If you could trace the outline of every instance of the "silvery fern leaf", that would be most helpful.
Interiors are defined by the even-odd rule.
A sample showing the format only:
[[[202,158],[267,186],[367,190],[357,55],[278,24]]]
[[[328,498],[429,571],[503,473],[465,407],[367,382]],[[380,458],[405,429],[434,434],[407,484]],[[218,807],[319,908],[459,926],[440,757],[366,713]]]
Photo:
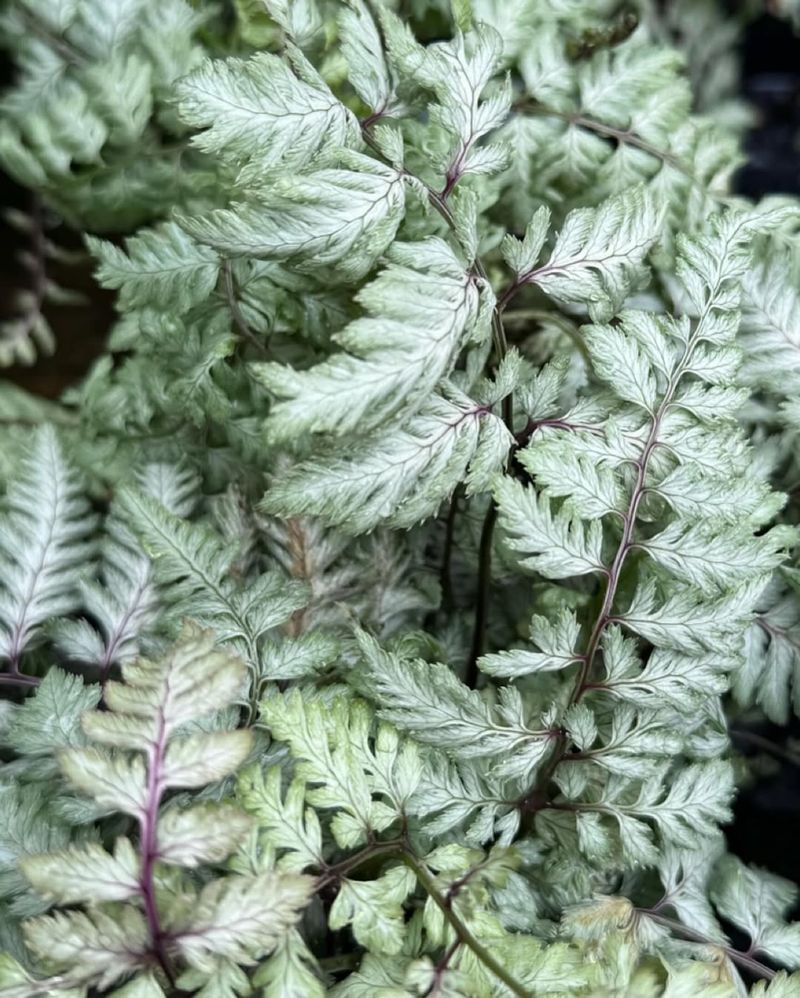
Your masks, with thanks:
[[[313,960],[308,948],[299,932],[290,932],[282,938],[275,953],[260,966],[253,979],[253,983],[261,988],[264,998],[325,998],[326,992],[324,986],[312,968]]]
[[[800,984],[800,975],[795,973],[790,975],[780,970],[769,982],[763,980],[756,982],[751,990],[751,998],[793,998],[793,993]],[[795,18],[800,18],[800,11],[795,12]]]
[[[508,452],[497,447],[497,436],[509,436],[496,415],[454,390],[448,391],[453,400],[434,394],[404,428],[394,428],[366,438],[354,454],[351,447],[302,462],[273,484],[262,501],[260,509],[277,516],[315,515],[325,523],[355,533],[367,532],[382,523],[408,528],[434,514],[465,474],[469,466],[483,457],[482,448],[490,448],[490,470],[498,471]]]
[[[137,469],[136,482],[141,491],[151,497],[177,517],[186,518],[193,512],[198,502],[200,479],[195,470],[183,462],[173,463],[158,462],[152,461]]]
[[[115,991],[119,998],[241,998],[517,995],[744,998],[736,967],[769,979],[776,965],[799,966],[797,927],[785,919],[795,894],[784,882],[720,857],[740,760],[732,762],[727,697],[783,722],[797,693],[796,573],[782,564],[795,546],[798,401],[794,398],[797,208],[787,196],[752,207],[727,195],[741,121],[717,101],[733,37],[709,0],[642,3],[638,22],[614,0],[236,0],[225,13],[185,0],[12,0],[0,16],[0,35],[18,70],[3,98],[0,161],[72,226],[89,228],[100,280],[116,292],[121,313],[105,356],[58,407],[2,392],[0,418],[14,428],[53,420],[108,515],[98,558],[89,544],[93,520],[65,470],[56,516],[45,470],[59,463],[14,431],[0,454],[0,480],[12,483],[23,454],[23,486],[9,486],[10,515],[0,529],[0,650],[18,633],[18,652],[0,682],[13,696],[1,704],[0,989],[6,998]],[[796,981],[777,972],[752,998],[794,998]],[[194,621],[159,661],[140,660],[187,617]],[[43,608],[36,600],[49,544],[59,567]],[[104,682],[89,686],[58,666],[93,667]]]
[[[464,175],[498,173],[506,164],[507,152],[504,146],[490,142],[480,144],[480,140],[501,126],[508,114],[511,102],[510,81],[506,80],[489,93],[484,94],[497,71],[502,51],[502,39],[493,27],[483,24],[467,34],[459,33],[453,41],[438,43],[424,47],[415,42],[407,28],[393,15],[381,8],[381,19],[387,39],[391,63],[396,67],[399,75],[434,93],[437,101],[427,106],[431,123],[447,135],[449,148],[434,164],[445,176],[443,191],[445,198]]]
[[[388,115],[399,109],[395,91],[397,86],[386,61],[378,28],[364,0],[347,0],[347,6],[339,13],[338,22],[342,38],[342,53],[347,64],[350,81],[361,99],[376,117]]]
[[[318,834],[313,820],[306,816],[304,831],[300,827],[301,787],[305,784],[305,798],[309,805],[335,812],[331,821],[331,832],[339,847],[351,848],[371,839],[374,834],[385,830],[404,814],[407,802],[414,794],[421,775],[419,762],[413,748],[403,752],[397,743],[387,746],[386,736],[379,731],[375,748],[370,744],[373,733],[373,713],[366,704],[338,698],[326,706],[320,699],[305,700],[296,689],[289,695],[267,698],[261,702],[261,716],[276,739],[288,742],[295,764],[296,785],[291,788],[285,802],[281,803],[276,782],[265,788],[271,795],[266,798],[257,784],[245,785],[244,806],[264,817],[267,839],[280,849],[291,845],[287,834],[291,823],[300,831],[292,856],[283,861],[292,869],[318,858]]]
[[[36,432],[31,451],[24,462],[17,480],[10,488],[5,501],[6,510],[0,523],[0,619],[0,659],[6,660],[14,672],[18,669],[22,655],[48,619],[75,610],[79,603],[78,583],[95,552],[90,540],[94,519],[75,472],[66,463],[54,430],[46,424]]]
[[[388,253],[389,265],[356,296],[368,314],[350,323],[335,339],[346,350],[303,372],[272,363],[253,365],[256,374],[280,400],[273,406],[266,424],[269,435],[277,440],[295,437],[310,431],[332,433],[340,436],[377,427],[401,409],[413,411],[432,393],[438,382],[449,374],[463,345],[473,337],[484,335],[481,326],[485,296],[444,241],[435,238],[420,244],[395,244]]]
[[[248,590],[238,586],[231,571],[236,554],[208,524],[183,520],[139,490],[129,489],[120,493],[119,502],[121,511],[151,557],[156,580],[160,584],[162,597],[171,606],[173,617],[190,616],[202,624],[215,627],[221,641],[231,643],[242,655],[255,676],[260,675],[261,663],[260,642],[269,631],[282,623],[307,602],[307,589],[300,584],[289,582],[275,574],[263,574]]]
[[[198,217],[183,216],[178,220],[193,238],[229,256],[240,256],[291,261],[298,270],[317,273],[320,267],[331,266],[344,278],[353,281],[363,277],[392,241],[403,216],[405,180],[398,171],[357,153],[339,154],[343,168],[328,168],[297,176],[280,176],[257,198]]]
[[[79,5],[75,19],[69,28],[68,35],[72,42],[96,57],[104,57],[117,46],[123,43],[135,34],[144,5],[143,0],[114,0],[109,4],[104,17],[101,0],[89,0]]]
[[[554,510],[545,493],[541,495],[504,475],[496,484],[494,495],[500,514],[500,523],[509,549],[520,556],[520,566],[548,577],[556,579],[603,572],[602,542],[602,529],[596,520],[587,525],[564,509]]]
[[[143,231],[126,241],[126,252],[108,242],[87,236],[87,245],[99,264],[96,277],[103,287],[118,289],[120,308],[134,309],[147,307],[184,312],[207,299],[216,285],[220,267],[219,256],[207,246],[197,244],[174,222],[167,222],[155,228]]]
[[[57,754],[62,749],[86,744],[81,727],[81,718],[86,711],[97,706],[101,695],[100,687],[95,684],[84,684],[80,677],[65,672],[58,668],[51,668],[36,689],[35,693],[15,708],[1,742],[18,754],[17,770],[29,779],[52,778],[57,771]]]
[[[727,763],[718,761],[704,765],[696,764],[679,771],[668,784],[657,778],[642,783],[635,797],[629,801],[625,798],[632,791],[627,777],[613,777],[607,786],[602,804],[585,803],[580,807],[607,814],[616,820],[624,851],[632,862],[656,863],[659,854],[653,844],[650,823],[656,828],[665,842],[689,849],[714,834],[718,823],[729,820],[731,798],[734,790],[731,770]]]
[[[496,838],[502,844],[508,845],[519,830],[520,816],[511,799],[518,781],[497,781],[496,774],[489,774],[481,760],[466,760],[452,761],[443,753],[432,750],[420,785],[418,811],[423,816],[428,834],[437,835],[463,829],[466,842],[472,845],[482,845]]]
[[[641,187],[629,191],[608,199],[596,209],[577,209],[568,215],[546,262],[537,264],[545,239],[550,216],[546,207],[539,210],[530,223],[523,242],[507,235],[503,248],[506,261],[516,273],[516,287],[533,284],[563,303],[586,305],[592,318],[599,320],[610,317],[628,294],[640,286],[646,274],[642,263],[657,239],[663,224],[663,211],[654,197]]]
[[[483,656],[478,663],[481,670],[491,676],[514,678],[540,672],[562,670],[580,660],[578,645],[580,627],[574,612],[563,607],[554,623],[542,616],[534,615],[530,625],[530,639],[540,650],[535,652],[524,649],[509,650]]]
[[[294,929],[300,914],[310,899],[313,883],[309,878],[271,873],[265,873],[254,877],[225,877],[210,881],[200,892],[191,910],[186,911],[169,928],[175,939],[175,947],[180,956],[189,966],[207,974],[211,981],[224,960],[250,967],[278,947],[285,935]]]
[[[743,663],[732,675],[732,691],[735,698],[742,706],[758,705],[773,723],[786,725],[792,712],[798,713],[800,707],[800,610],[794,585],[787,587],[778,574],[762,594],[745,638]],[[789,575],[790,583],[794,575]]]
[[[321,825],[316,811],[306,803],[306,786],[302,779],[295,777],[284,793],[282,785],[284,776],[277,765],[265,771],[258,765],[244,770],[238,780],[238,798],[243,809],[257,820],[260,829],[275,850],[280,852],[275,868],[300,873],[309,867],[321,869],[325,864]]]
[[[46,903],[31,891],[30,885],[21,872],[20,863],[27,855],[58,850],[68,845],[72,831],[66,821],[56,813],[55,808],[45,798],[41,784],[25,784],[18,780],[13,783],[0,782],[0,895],[8,903],[10,915],[17,917],[28,917],[38,914],[46,907]]]
[[[800,308],[800,298],[790,263],[776,256],[748,272],[744,282],[743,316],[742,331],[739,341],[745,352],[742,373],[748,384],[760,387],[780,397],[795,396],[800,386],[800,330],[797,319]]]
[[[734,857],[726,854],[716,865],[711,882],[711,897],[720,915],[726,920],[747,932],[751,945],[750,952],[763,954],[780,965],[793,970],[800,968],[800,922],[787,922],[787,915],[795,907],[798,889],[790,881],[762,870],[746,866]]]
[[[657,649],[650,654],[643,668],[635,640],[625,636],[619,627],[612,625],[605,631],[602,641],[604,671],[603,688],[614,698],[643,708],[656,709],[668,705],[679,709],[699,700],[721,694],[727,689],[728,682],[725,674],[731,664],[724,655],[685,655],[670,649]]]
[[[617,45],[596,47],[585,59],[574,60],[562,30],[550,19],[531,32],[519,63],[526,91],[532,98],[529,115],[519,115],[507,130],[509,139],[516,132],[520,154],[513,168],[524,175],[547,169],[548,180],[560,188],[574,189],[576,183],[595,190],[597,198],[622,191],[644,180],[670,201],[670,224],[676,228],[707,216],[710,190],[722,189],[736,163],[736,149],[728,134],[708,120],[691,117],[692,93],[683,70],[681,54],[668,46],[650,46],[641,32]],[[569,154],[557,158],[549,151],[559,145],[569,149]]]
[[[263,5],[270,16],[280,27],[287,37],[302,50],[312,45],[324,28],[324,24],[317,0],[264,0]]]
[[[153,788],[138,782],[147,769],[157,766],[162,790],[169,786],[200,786],[235,768],[248,753],[251,740],[249,731],[214,732],[174,737],[186,723],[230,705],[240,693],[245,680],[244,664],[229,653],[216,651],[208,632],[187,631],[162,663],[139,659],[123,666],[123,681],[107,683],[103,698],[109,710],[85,712],[81,724],[89,739],[102,745],[144,754],[144,766],[139,755],[114,755],[100,747],[64,750],[60,761],[69,779],[86,794],[118,797],[134,807],[129,813],[145,822]],[[104,784],[103,773],[125,774],[126,786],[118,788]],[[195,759],[191,773],[185,769],[193,752],[205,753],[202,765]]]
[[[82,578],[79,584],[82,611],[88,614],[93,623],[85,618],[76,619],[60,618],[48,627],[48,635],[69,659],[95,664],[99,670],[102,683],[114,664],[137,654],[140,637],[154,625],[158,612],[158,604],[150,561],[137,545],[134,538],[112,513],[106,523],[106,537],[101,546],[100,579]]]
[[[763,576],[711,600],[690,586],[672,586],[668,595],[664,596],[652,579],[646,579],[639,584],[625,613],[625,625],[656,647],[691,654],[722,650],[731,651],[737,648],[738,635],[742,633],[751,619],[759,596],[769,581],[769,576]]]
[[[426,663],[420,660],[403,660],[399,656],[383,651],[374,640],[362,634],[359,642],[366,665],[363,683],[365,690],[379,706],[381,716],[414,735],[418,740],[449,751],[454,757],[463,759],[484,758],[495,760],[494,766],[497,774],[520,775],[533,768],[546,752],[552,731],[527,727],[515,714],[514,698],[510,695],[495,712],[479,693],[462,683],[447,665]]]
[[[699,850],[691,850],[669,847],[663,851],[659,871],[659,876],[664,886],[663,904],[668,905],[677,912],[683,923],[714,942],[724,942],[724,936],[709,897],[709,888],[714,869],[724,850],[724,838],[712,839]]]
[[[740,528],[709,529],[706,525],[675,520],[660,533],[642,543],[641,547],[659,564],[671,571],[708,596],[718,594],[754,579],[762,578],[783,561],[787,551],[797,543],[797,536],[790,527],[778,526],[756,537],[746,533]]]
[[[25,927],[25,942],[38,959],[55,968],[53,976],[69,988],[80,988],[91,984],[106,989],[133,972],[146,970],[147,927],[144,914],[132,906],[110,905],[104,909],[96,908],[90,911],[65,911],[30,920]],[[31,982],[22,994],[36,994],[48,986],[46,981]]]
[[[240,163],[257,159],[260,173],[297,169],[308,165],[329,148],[353,146],[359,141],[357,123],[353,115],[342,105],[299,53],[295,53],[295,64],[299,69],[297,76],[286,62],[273,54],[259,53],[248,59],[209,60],[180,82],[176,88],[179,113],[188,125],[203,129],[192,141],[199,148]]]
[[[543,495],[549,499],[564,498],[563,511],[586,521],[596,520],[613,513],[621,514],[623,506],[623,491],[619,477],[613,468],[607,465],[593,463],[587,456],[575,451],[564,451],[554,438],[541,437],[535,444],[526,448],[520,456],[520,463],[535,479]]]
[[[350,926],[358,943],[371,951],[381,954],[394,955],[401,951],[406,937],[406,928],[403,910],[403,903],[416,885],[415,874],[405,866],[399,865],[392,867],[375,880],[366,881],[344,878],[330,912],[329,921],[330,927],[335,930]]]

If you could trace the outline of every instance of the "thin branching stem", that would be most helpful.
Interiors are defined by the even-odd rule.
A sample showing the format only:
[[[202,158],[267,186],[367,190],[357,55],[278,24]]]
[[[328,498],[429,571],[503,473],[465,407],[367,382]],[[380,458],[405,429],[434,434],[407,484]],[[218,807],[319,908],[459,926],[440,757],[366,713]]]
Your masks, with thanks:
[[[165,718],[163,708],[158,707],[156,735],[148,751],[148,776],[144,809],[140,819],[140,846],[142,861],[139,883],[153,956],[171,984],[175,985],[175,978],[165,944],[165,935],[160,919],[155,896],[154,865],[158,857],[157,832],[157,820],[163,792],[162,773],[165,759],[167,739]]]
[[[235,326],[241,337],[250,343],[262,354],[266,355],[268,352],[264,344],[257,338],[247,322],[241,310],[237,296],[231,261],[226,258],[223,264],[223,281],[225,297]]]
[[[570,706],[578,703],[591,684],[593,666],[606,628],[615,619],[613,609],[624,566],[634,547],[634,531],[640,505],[646,493],[646,480],[651,459],[658,445],[662,422],[672,405],[680,383],[687,371],[696,347],[702,338],[704,325],[713,305],[713,295],[706,304],[684,349],[683,354],[670,376],[660,403],[651,414],[650,428],[640,454],[635,463],[635,478],[627,508],[623,514],[623,528],[620,540],[610,565],[605,571],[605,588],[599,610],[591,629],[585,652],[579,657],[580,665],[569,699]],[[519,805],[523,812],[528,812],[525,823],[529,825],[530,817],[545,806],[548,800],[548,789],[556,770],[569,748],[569,738],[564,732],[557,739],[548,762],[544,765],[530,789],[520,800]]]
[[[494,502],[490,502],[482,527],[479,545],[478,566],[478,581],[472,641],[468,659],[465,680],[473,689],[478,679],[478,660],[484,653],[486,649],[491,580],[493,536],[497,517],[497,507]]]
[[[13,671],[5,673],[0,673],[0,685],[13,685],[32,688],[38,686],[41,681],[39,677],[31,676],[18,671]]]
[[[494,956],[489,949],[480,943],[455,911],[453,905],[453,896],[443,897],[436,886],[434,876],[424,863],[409,850],[405,850],[401,857],[403,861],[414,873],[420,885],[438,908],[461,944],[469,948],[481,963],[518,998],[533,998],[533,992],[516,980]]]
[[[453,946],[447,964],[452,958],[456,949],[462,945],[470,949],[479,961],[518,998],[533,998],[532,993],[509,973],[487,948],[478,941],[454,909],[454,903],[460,892],[473,876],[475,871],[470,871],[451,886],[447,893],[443,895],[436,885],[434,875],[409,846],[407,839],[403,838],[372,843],[359,852],[337,864],[326,867],[317,879],[317,890],[328,886],[367,863],[378,858],[401,861],[413,872],[419,884],[438,908],[455,934],[457,945]]]
[[[749,953],[745,953],[711,939],[685,926],[675,919],[662,915],[652,909],[636,909],[638,913],[644,915],[652,921],[667,929],[673,934],[686,941],[708,946],[713,946],[723,951],[729,959],[743,969],[757,977],[770,980],[776,976],[776,971],[754,957]]]
[[[430,986],[422,996],[422,998],[434,998],[441,993],[441,989],[445,975],[449,967],[462,945],[461,939],[456,937],[436,964],[434,968],[433,979]]]
[[[613,141],[621,145],[625,145],[643,152],[680,173],[710,197],[716,200],[725,201],[730,197],[726,192],[712,189],[698,177],[693,172],[689,166],[673,153],[648,141],[630,129],[623,129],[612,126],[584,114],[565,112],[528,100],[515,104],[514,110],[529,114],[559,119],[569,124]]]
[[[729,728],[729,734],[733,740],[743,742],[770,754],[792,765],[800,767],[800,757],[770,739],[756,733],[736,728]]]
[[[455,530],[459,509],[459,501],[461,497],[461,488],[457,487],[454,491],[450,501],[445,527],[445,534],[440,575],[441,599],[442,608],[447,612],[451,610],[454,604],[452,582],[452,559],[455,542]]]

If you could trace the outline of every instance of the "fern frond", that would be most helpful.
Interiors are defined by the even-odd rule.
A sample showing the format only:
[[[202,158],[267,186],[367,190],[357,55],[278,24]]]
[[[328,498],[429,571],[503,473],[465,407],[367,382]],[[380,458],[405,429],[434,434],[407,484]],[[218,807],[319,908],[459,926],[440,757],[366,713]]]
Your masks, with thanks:
[[[193,903],[170,906],[154,889],[159,864],[191,866],[220,860],[232,852],[251,827],[245,815],[229,807],[210,808],[206,803],[161,815],[164,795],[169,788],[196,788],[231,774],[253,747],[249,730],[218,730],[186,734],[187,725],[230,705],[239,696],[247,673],[243,663],[227,653],[217,651],[208,632],[188,631],[162,662],[137,661],[123,666],[123,682],[109,682],[104,689],[107,710],[84,713],[83,730],[96,747],[63,749],[59,758],[68,780],[103,806],[122,810],[138,821],[138,845],[119,837],[112,855],[97,843],[24,858],[20,867],[39,894],[62,905],[84,904],[86,908],[42,916],[25,924],[27,944],[53,972],[62,974],[70,986],[107,987],[125,975],[156,965],[170,979],[174,979],[172,964],[178,960],[211,979],[221,965],[231,961],[249,965],[270,951],[296,920],[309,895],[310,880],[292,875],[231,876],[211,881],[193,895]],[[222,839],[218,822],[225,822],[226,837]]]
[[[204,625],[214,627],[221,642],[231,644],[239,650],[256,678],[262,674],[261,645],[262,638],[306,604],[307,589],[300,584],[287,582],[276,574],[261,575],[248,590],[238,585],[231,570],[237,552],[224,544],[222,539],[208,524],[181,519],[155,500],[135,489],[128,489],[119,496],[120,509],[150,555],[161,594],[170,607],[170,614],[173,620],[189,616]]]
[[[148,231],[144,231],[127,241],[125,252],[112,244],[92,237],[87,238],[87,245],[99,262],[97,277],[102,286],[119,290],[120,307],[134,309],[146,306],[185,312],[195,305],[206,300],[216,285],[220,266],[219,259],[212,249],[193,242],[177,224],[170,222]]]
[[[100,559],[96,578],[85,574],[78,582],[78,591],[81,611],[88,616],[56,618],[47,625],[47,635],[68,659],[98,667],[100,681],[104,682],[114,664],[136,655],[142,637],[153,629],[158,613],[158,606],[150,563],[116,513],[113,505],[104,525],[104,535],[99,548]]]
[[[612,316],[622,301],[642,283],[644,258],[658,238],[663,222],[663,214],[653,196],[640,187],[605,200],[598,209],[578,209],[567,216],[547,262],[537,265],[549,222],[548,209],[539,209],[529,225],[523,242],[506,236],[503,255],[516,274],[515,290],[527,284],[534,284],[561,302],[586,304],[592,319],[599,320]]]
[[[328,148],[354,146],[358,133],[355,118],[334,96],[322,80],[298,52],[294,57],[299,71],[296,76],[288,64],[273,54],[260,53],[247,60],[207,61],[177,86],[178,107],[184,121],[193,127],[205,129],[192,139],[198,148],[225,156],[239,162],[258,157],[259,169],[268,172],[278,168],[287,171],[308,165]]]
[[[21,467],[19,477],[10,487],[5,500],[5,510],[0,526],[0,646],[0,657],[7,661],[11,670],[17,672],[24,651],[37,638],[43,624],[49,619],[76,609],[79,604],[78,584],[94,556],[94,546],[90,539],[95,520],[76,473],[66,463],[54,430],[47,425],[36,431],[31,451]]]
[[[197,218],[181,218],[181,224],[194,239],[227,255],[292,261],[300,271],[332,266],[341,277],[352,281],[363,277],[393,240],[403,216],[405,180],[401,173],[359,153],[339,153],[342,168],[324,169],[295,177],[279,177],[258,199]]]
[[[430,396],[440,380],[449,375],[462,347],[473,337],[480,337],[481,292],[451,249],[439,239],[417,244],[395,244],[389,252],[390,265],[357,296],[369,314],[348,325],[335,339],[345,350],[307,371],[296,371],[278,364],[254,364],[255,373],[279,398],[267,421],[267,432],[276,440],[295,438],[310,431],[344,435],[377,427],[404,410],[411,413]]]
[[[366,438],[354,458],[348,450],[300,463],[270,488],[259,507],[269,514],[287,516],[313,514],[329,525],[340,526],[353,533],[363,533],[383,523],[406,528],[434,514],[470,467],[481,465],[484,481],[504,463],[510,444],[510,436],[497,415],[452,389],[448,398],[433,395],[405,428]]]

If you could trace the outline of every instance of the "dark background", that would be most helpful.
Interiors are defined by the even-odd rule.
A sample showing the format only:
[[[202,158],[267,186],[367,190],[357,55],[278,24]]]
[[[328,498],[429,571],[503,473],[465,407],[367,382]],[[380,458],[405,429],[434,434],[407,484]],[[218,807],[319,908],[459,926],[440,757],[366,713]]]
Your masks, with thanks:
[[[800,194],[800,40],[786,23],[765,15],[749,27],[743,40],[743,93],[756,109],[757,121],[746,142],[747,162],[736,177],[739,192],[754,197],[768,193]],[[59,284],[86,293],[86,305],[48,307],[45,312],[56,334],[57,348],[54,356],[42,358],[31,368],[15,367],[6,372],[12,380],[35,393],[55,398],[65,387],[78,381],[103,348],[113,314],[113,297],[94,285],[88,258],[71,266],[55,265],[51,271]],[[727,831],[731,849],[743,859],[768,868],[800,883],[800,767],[776,758],[773,770],[751,790],[744,789],[737,800],[735,821]],[[13,313],[13,292],[26,281],[26,272],[16,259],[18,251],[25,248],[25,237],[3,222],[0,237],[4,252],[0,258],[0,319]],[[0,173],[0,206],[30,210],[31,195]],[[788,731],[768,724],[748,729],[781,745],[786,745]],[[51,238],[68,249],[81,250],[77,237],[63,227],[51,231]],[[10,81],[11,71],[7,61],[0,61],[0,86]],[[788,736],[800,740],[800,723],[795,720]],[[739,748],[748,755],[757,750],[744,741]]]

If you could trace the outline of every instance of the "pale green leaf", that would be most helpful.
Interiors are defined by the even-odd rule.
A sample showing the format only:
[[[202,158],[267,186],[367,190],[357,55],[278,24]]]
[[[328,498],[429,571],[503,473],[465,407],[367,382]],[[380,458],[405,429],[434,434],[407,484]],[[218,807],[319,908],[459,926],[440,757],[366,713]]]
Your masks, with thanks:
[[[489,675],[506,678],[514,678],[538,672],[562,670],[579,659],[578,642],[580,628],[574,612],[563,608],[554,623],[542,616],[534,615],[530,627],[530,639],[540,650],[536,652],[525,649],[517,649],[485,655],[478,662],[480,669]]]
[[[195,305],[206,301],[216,285],[220,264],[217,254],[207,247],[196,243],[174,222],[166,222],[156,228],[143,231],[126,241],[126,252],[111,243],[87,236],[88,247],[99,262],[97,278],[101,285],[119,291],[118,301],[121,308],[130,309],[148,307],[185,312]]]
[[[252,828],[253,820],[239,808],[231,804],[202,803],[188,807],[173,807],[160,815],[157,826],[157,850],[160,861],[187,867],[220,862],[233,853]]]
[[[373,114],[380,115],[391,111],[395,102],[394,84],[384,56],[382,42],[376,25],[364,0],[347,0],[347,7],[339,13],[338,22],[342,39],[342,54],[347,64],[350,83]]]
[[[396,244],[389,252],[390,265],[358,293],[358,300],[369,314],[350,323],[336,338],[343,350],[305,372],[273,363],[253,365],[256,375],[279,397],[267,420],[267,433],[276,440],[289,439],[309,431],[331,433],[342,436],[375,428],[402,409],[413,412],[433,391],[439,381],[450,373],[460,350],[475,331],[481,300],[480,292],[453,252],[438,238],[416,244]]]
[[[3,736],[3,741],[17,753],[30,757],[50,757],[57,749],[82,745],[84,741],[81,729],[81,718],[84,713],[97,705],[100,698],[101,688],[95,685],[85,685],[81,678],[54,667],[49,669],[33,695],[14,711],[10,725]]]
[[[347,146],[355,141],[357,126],[354,118],[335,97],[318,76],[313,83],[298,78],[284,61],[272,54],[259,53],[246,60],[230,58],[205,62],[177,86],[178,107],[183,120],[194,127],[206,129],[193,139],[198,148],[238,160],[257,157],[261,171],[296,169],[312,161],[325,147]]]
[[[318,701],[304,701],[299,692],[295,691],[287,696],[270,698],[261,702],[261,715],[275,738],[288,742],[296,763],[295,770],[298,780],[307,782],[306,799],[313,806],[337,811],[334,833],[341,846],[352,847],[365,840],[372,829],[381,830],[395,818],[394,812],[377,812],[373,805],[371,790],[366,774],[357,763],[354,748],[348,737],[342,739],[341,732],[349,727],[349,704],[342,698],[329,707]],[[277,791],[277,784],[273,783],[266,788],[271,797],[256,806],[267,807],[267,825],[283,837],[285,818],[280,815],[270,816],[270,809],[280,805],[274,795]],[[298,845],[304,845],[300,855],[308,859],[318,851],[316,822],[306,818],[307,828]],[[299,817],[299,789],[296,788],[288,802],[292,809],[289,820],[296,824]],[[278,845],[289,844],[279,839]]]
[[[254,977],[254,984],[260,988],[263,998],[325,998],[326,990],[322,982],[313,969],[314,963],[313,957],[299,933],[295,931],[289,931],[280,942],[275,951],[258,970]]]
[[[218,960],[225,959],[249,966],[271,953],[296,923],[313,893],[314,881],[309,877],[271,872],[252,877],[230,876],[206,883],[190,912],[169,927],[177,950],[190,966],[209,973],[213,972]]]
[[[139,909],[129,905],[116,905],[86,913],[79,911],[59,912],[30,920],[25,923],[24,932],[26,941],[31,950],[52,969],[69,973],[69,979],[76,985],[90,982],[97,987],[106,988],[137,969],[146,969],[150,942],[144,915]]]
[[[663,213],[651,195],[641,186],[609,199],[598,208],[579,208],[569,214],[556,240],[550,257],[544,264],[522,272],[517,279],[519,284],[533,283],[558,301],[586,305],[593,319],[600,320],[610,318],[631,291],[641,285],[645,276],[643,261],[659,235],[663,224]],[[533,248],[539,237],[538,230],[543,223],[543,218],[533,223],[535,228],[529,247]]]
[[[374,952],[392,955],[399,953],[404,943],[405,931],[403,903],[416,884],[414,873],[404,866],[395,866],[375,880],[359,881],[344,878],[329,914],[329,926],[334,930],[350,925],[357,941],[363,946]]]
[[[121,755],[114,756],[95,748],[61,750],[58,757],[64,775],[75,788],[94,799],[100,807],[118,811],[137,817],[143,814],[146,806],[147,794],[145,765],[140,757],[129,758]]]
[[[21,863],[22,872],[39,894],[49,900],[63,904],[123,901],[140,894],[140,860],[130,841],[122,836],[116,840],[113,855],[95,843],[82,847],[71,847],[63,851],[27,856]]]
[[[238,796],[244,809],[255,818],[271,844],[285,853],[278,860],[278,868],[291,872],[301,872],[308,867],[321,868],[324,864],[321,826],[315,810],[306,805],[305,786],[300,780],[294,780],[282,794],[282,771],[276,765],[265,772],[259,767],[250,767],[241,773],[238,782]]]
[[[76,474],[66,462],[54,428],[44,424],[36,432],[17,478],[10,487],[4,499],[5,512],[0,521],[0,657],[17,665],[23,653],[48,618],[67,614],[79,606],[78,582],[94,548],[89,539],[95,521]]]
[[[247,728],[234,731],[204,732],[200,734],[173,739],[167,747],[161,771],[161,782],[166,787],[193,788],[216,782],[233,773],[249,755],[254,743],[253,732]]]
[[[551,578],[558,579],[603,571],[602,549],[602,531],[598,521],[593,521],[586,526],[563,509],[553,512],[546,496],[504,475],[498,479],[495,488],[495,497],[499,510],[499,523],[509,549],[517,555],[521,566]]]
[[[194,238],[226,255],[287,260],[300,270],[309,269],[312,273],[322,266],[333,266],[345,279],[356,280],[364,276],[392,241],[403,214],[405,181],[397,171],[367,157],[351,153],[345,160],[346,169],[326,169],[304,175],[279,177],[259,201],[254,200],[199,217],[181,216],[180,223]]]
[[[391,429],[379,437],[367,438],[359,448],[344,446],[328,455],[299,463],[272,485],[260,506],[265,512],[285,517],[312,515],[320,517],[324,523],[358,533],[369,531],[382,522],[401,527],[410,527],[434,514],[462,478],[477,449],[481,423],[485,415],[484,409],[462,395],[452,402],[435,395],[405,426]]]

